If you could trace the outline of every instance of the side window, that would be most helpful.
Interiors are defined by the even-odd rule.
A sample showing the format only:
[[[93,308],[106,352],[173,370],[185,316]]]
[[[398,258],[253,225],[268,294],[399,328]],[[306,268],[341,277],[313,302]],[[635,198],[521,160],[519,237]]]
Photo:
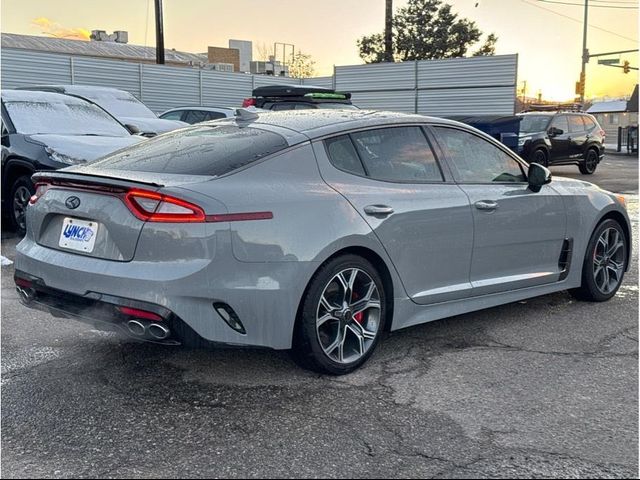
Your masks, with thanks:
[[[190,124],[199,123],[208,120],[208,112],[204,111],[196,110],[188,111],[185,117],[185,121]]]
[[[365,172],[361,162],[351,140],[348,135],[343,135],[343,136],[332,138],[325,141],[325,143],[328,155],[331,162],[336,168],[351,173],[364,176]]]
[[[450,160],[459,180],[463,182],[481,183],[502,182],[525,182],[526,178],[520,163],[494,145],[478,136],[462,130],[444,127],[435,127],[439,142],[446,155]]]
[[[596,124],[594,120],[590,117],[586,116],[584,116],[582,117],[586,127],[586,130],[589,131],[593,130],[596,126]]]
[[[569,132],[569,127],[566,115],[560,115],[556,117],[555,117],[551,124],[551,127],[554,127],[562,130],[564,134],[570,133]]]
[[[582,117],[578,115],[571,115],[568,117],[569,125],[569,132],[572,133],[579,133],[584,132],[585,128],[585,126],[582,120]]]
[[[424,133],[420,127],[395,127],[364,131],[352,134],[352,138],[360,157],[369,177],[377,180],[407,182],[443,182],[443,177],[432,149]]]
[[[271,110],[276,111],[292,110],[295,109],[295,104],[291,103],[273,103],[271,109]]]
[[[161,116],[160,118],[170,120],[181,120],[184,112],[183,110],[177,110],[179,111],[175,111],[167,113]]]
[[[206,119],[207,121],[211,120],[215,120],[223,118],[227,117],[226,116],[226,115],[220,112],[207,112],[206,116],[207,118]]]

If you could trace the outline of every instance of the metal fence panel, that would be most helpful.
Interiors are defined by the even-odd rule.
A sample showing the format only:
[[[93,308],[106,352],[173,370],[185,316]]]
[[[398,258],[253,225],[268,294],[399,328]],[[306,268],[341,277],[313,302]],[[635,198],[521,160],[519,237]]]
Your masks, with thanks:
[[[189,105],[200,105],[199,70],[189,68],[154,65],[142,65],[143,74],[142,85],[142,100],[150,109],[157,113],[172,108]]]
[[[360,108],[378,110],[388,110],[407,113],[414,113],[415,109],[415,95],[414,91],[378,91],[374,92],[360,92],[352,93],[352,103]]]
[[[515,92],[514,87],[507,87],[464,88],[421,90],[418,95],[418,113],[423,114],[437,116],[460,115],[480,115],[485,114],[514,115],[514,104]]]
[[[415,62],[403,62],[401,63],[385,63],[351,66],[344,66],[336,67],[336,89],[340,91],[356,92],[361,91],[407,90],[415,88]]]
[[[310,86],[326,88],[333,88],[333,76],[329,76],[327,77],[316,77],[312,78],[302,79],[302,84]]]
[[[2,49],[1,83],[3,88],[14,88],[31,85],[54,84],[72,84],[71,69],[71,57],[67,55],[54,55],[43,53],[11,49]]]
[[[202,104],[206,106],[212,106],[223,107],[227,106],[234,107],[240,107],[244,98],[251,96],[252,86],[252,80],[251,75],[247,75],[235,73],[230,73],[207,71],[202,71]]]
[[[464,87],[507,86],[516,85],[517,55],[501,55],[499,56],[491,56],[423,61],[418,61],[418,88],[441,88]]]
[[[79,85],[102,86],[115,88],[127,91],[141,99],[140,78],[140,65],[128,62],[123,62],[95,59],[76,58],[73,59],[74,65],[74,83]]]
[[[294,78],[275,76],[255,75],[254,88],[263,86],[276,85],[300,85],[302,80]]]

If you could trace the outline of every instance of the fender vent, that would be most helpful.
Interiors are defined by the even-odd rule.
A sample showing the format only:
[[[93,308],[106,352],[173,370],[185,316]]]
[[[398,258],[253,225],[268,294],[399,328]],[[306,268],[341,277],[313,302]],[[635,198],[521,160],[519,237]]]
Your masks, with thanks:
[[[562,249],[560,254],[559,261],[558,265],[560,270],[560,274],[559,281],[566,279],[568,275],[570,270],[572,254],[573,250],[573,239],[565,239],[563,243]]]

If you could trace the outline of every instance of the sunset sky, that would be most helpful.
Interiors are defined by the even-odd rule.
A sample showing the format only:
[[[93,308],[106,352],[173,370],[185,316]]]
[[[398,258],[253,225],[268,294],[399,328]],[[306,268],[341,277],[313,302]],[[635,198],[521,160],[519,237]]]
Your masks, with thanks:
[[[205,52],[208,46],[226,46],[229,38],[252,40],[255,44],[273,45],[274,41],[290,43],[315,58],[317,75],[330,75],[334,65],[361,64],[355,42],[360,36],[383,30],[384,20],[384,0],[164,0],[165,26],[165,46],[191,52]],[[518,82],[527,81],[529,95],[534,96],[540,89],[545,99],[564,100],[573,98],[575,85],[580,73],[583,7],[579,6],[554,4],[537,0],[448,0],[459,14],[476,22],[485,33],[494,32],[498,35],[497,53],[519,53]],[[77,36],[93,29],[129,31],[129,43],[153,46],[155,39],[153,16],[153,2],[149,0],[3,0],[1,6],[1,31],[6,32],[39,35],[62,29],[74,29]],[[632,49],[638,46],[638,9],[590,8],[589,49],[593,53]],[[637,71],[625,75],[620,69],[597,65],[597,60],[592,59],[587,72],[587,97],[617,96],[629,94],[637,82]],[[631,0],[592,0],[591,5],[638,6]],[[638,67],[638,53],[620,56]],[[395,6],[405,5],[406,0],[395,0]],[[582,0],[563,0],[568,3],[582,3]]]

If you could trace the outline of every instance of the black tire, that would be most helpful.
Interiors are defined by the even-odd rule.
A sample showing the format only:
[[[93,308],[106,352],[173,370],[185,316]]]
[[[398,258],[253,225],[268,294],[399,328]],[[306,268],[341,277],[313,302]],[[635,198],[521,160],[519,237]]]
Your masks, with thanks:
[[[622,282],[628,261],[629,250],[626,236],[622,227],[616,220],[609,219],[600,223],[593,233],[587,247],[582,269],[582,283],[580,287],[569,291],[575,298],[586,301],[599,302],[607,301],[616,294]],[[601,236],[606,232],[610,232],[612,228],[616,231],[619,239],[622,243],[620,256],[616,250],[616,255],[601,255],[604,251],[603,245],[600,241]],[[602,273],[598,275],[596,271],[603,262],[607,280],[612,279],[611,275],[616,268],[610,265],[621,265],[614,282],[609,282],[610,289],[603,289],[600,283],[604,283]]]
[[[595,149],[591,148],[585,153],[585,158],[579,165],[579,169],[582,174],[589,175],[593,174],[596,170],[598,165],[599,159],[598,153]]]
[[[538,148],[531,154],[531,158],[530,163],[537,163],[545,167],[549,167],[549,155],[547,151],[543,148]]]
[[[319,269],[311,280],[303,298],[294,333],[292,355],[297,364],[304,368],[331,375],[343,375],[354,371],[367,361],[375,349],[384,330],[387,316],[386,299],[387,299],[383,281],[375,267],[367,260],[359,256],[348,254],[330,260]],[[377,328],[374,339],[369,339],[368,349],[362,354],[364,342],[358,343],[360,357],[350,362],[333,359],[322,345],[320,327],[315,326],[322,307],[321,298],[332,286],[337,275],[350,269],[360,270],[356,275],[360,275],[358,282],[370,285],[372,280],[377,289],[379,306],[364,315],[373,315]],[[335,341],[328,340],[331,345],[339,344],[339,357],[346,348],[345,337],[350,338],[348,322],[344,317],[349,316],[354,327],[358,315],[351,315],[351,310],[347,308],[347,312],[325,323],[335,325],[336,336]],[[354,298],[357,289],[355,285],[348,297]],[[362,315],[360,317],[359,324],[368,328],[370,324],[363,325]],[[341,332],[344,332],[340,344]],[[354,341],[357,337],[351,337]]]
[[[8,214],[10,226],[20,235],[24,235],[26,230],[25,215],[29,198],[35,193],[35,187],[29,175],[24,175],[17,178],[11,187],[10,194],[8,200]]]

